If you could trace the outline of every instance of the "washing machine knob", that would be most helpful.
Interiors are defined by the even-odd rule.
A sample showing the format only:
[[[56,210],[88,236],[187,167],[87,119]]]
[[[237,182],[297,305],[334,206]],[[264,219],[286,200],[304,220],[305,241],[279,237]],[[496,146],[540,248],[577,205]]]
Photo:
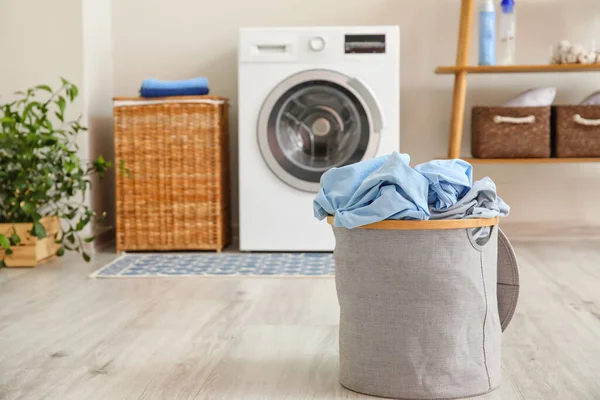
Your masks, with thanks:
[[[309,45],[310,49],[314,51],[322,51],[325,47],[325,40],[321,37],[315,37],[310,40]]]

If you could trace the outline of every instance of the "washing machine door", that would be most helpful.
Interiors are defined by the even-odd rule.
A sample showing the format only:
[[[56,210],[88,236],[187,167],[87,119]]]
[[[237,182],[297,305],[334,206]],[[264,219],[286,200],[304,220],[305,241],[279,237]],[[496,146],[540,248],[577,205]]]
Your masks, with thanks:
[[[303,191],[318,192],[321,175],[330,168],[343,166],[374,157],[379,144],[383,117],[376,100],[367,87],[359,80],[331,70],[307,70],[289,77],[274,88],[265,101],[260,113],[258,123],[258,140],[261,152],[265,161],[276,176],[289,185]]]

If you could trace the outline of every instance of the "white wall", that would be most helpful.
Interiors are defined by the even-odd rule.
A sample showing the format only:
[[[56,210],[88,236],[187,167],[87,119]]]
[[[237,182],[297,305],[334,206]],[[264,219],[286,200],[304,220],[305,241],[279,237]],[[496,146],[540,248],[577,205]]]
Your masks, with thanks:
[[[51,1],[35,0],[1,0],[0,8],[0,102],[5,102],[16,91],[40,84],[48,84],[57,89],[61,83],[59,77],[63,76],[77,85],[81,85],[83,79],[81,25],[81,5],[79,0],[55,0]],[[69,116],[76,116],[82,112],[81,102],[69,109]]]
[[[458,20],[458,0],[292,0],[282,1],[268,0],[205,2],[190,0],[120,0],[114,2],[112,12],[114,95],[135,95],[142,79],[148,77],[175,79],[204,75],[210,77],[213,93],[227,96],[232,99],[231,152],[234,189],[233,198],[234,217],[237,213],[236,157],[237,64],[236,60],[237,30],[241,26],[380,24],[399,24],[402,30],[402,150],[411,154],[416,162],[445,155],[450,114],[452,77],[433,75],[435,66],[454,63]],[[0,4],[0,94],[6,99],[7,93],[40,83],[58,83],[58,76],[63,75],[86,89],[91,87],[96,95],[87,99],[98,118],[89,115],[90,124],[100,127],[97,135],[91,133],[92,153],[111,149],[112,139],[109,120],[110,74],[106,72],[109,63],[110,2],[83,2],[76,0],[3,0]],[[500,193],[513,207],[512,221],[566,221],[572,224],[600,224],[600,214],[596,212],[596,198],[599,194],[600,165],[553,165],[476,166],[477,176],[490,175],[498,184]],[[592,0],[518,0],[518,57],[520,62],[546,62],[550,56],[552,44],[564,37],[589,45],[596,37],[600,48],[600,3]],[[469,104],[492,105],[501,103],[516,92],[534,86],[554,85],[558,87],[558,103],[577,102],[594,90],[600,90],[600,74],[549,74],[535,75],[476,76],[470,78]],[[82,31],[91,27],[93,33],[84,42],[94,44],[84,53]],[[104,24],[94,28],[92,17],[96,11]],[[95,11],[85,14],[86,3]],[[468,154],[468,133],[463,153]],[[474,51],[470,60],[475,64],[477,56]],[[84,69],[90,74],[84,84]],[[72,110],[76,114],[83,112],[81,108]],[[102,64],[102,72],[93,69]],[[105,199],[113,196],[108,191]]]
[[[402,151],[410,153],[417,162],[446,155],[453,78],[449,76],[435,76],[433,71],[437,65],[454,64],[458,29],[459,0],[269,0],[202,2],[191,0],[120,0],[113,5],[115,95],[135,95],[142,78],[180,79],[201,75],[209,76],[213,93],[229,97],[232,101],[231,151],[233,182],[237,180],[236,118],[237,100],[236,49],[238,28],[242,26],[378,24],[397,24],[401,26],[402,66],[401,80],[402,122]],[[596,198],[600,192],[600,165],[554,165],[476,166],[476,176],[490,175],[498,184],[500,194],[513,208],[510,221],[563,221],[573,224],[600,224]],[[563,38],[581,41],[587,46],[595,36],[600,44],[600,2],[581,0],[562,1],[518,0],[518,60],[522,63],[544,63],[549,60],[553,43]],[[469,105],[499,105],[509,97],[524,89],[548,85],[558,86],[558,103],[577,102],[594,90],[600,90],[600,74],[474,76],[470,80]],[[476,33],[474,31],[471,61],[476,64]],[[237,191],[234,187],[233,214],[237,215]],[[463,148],[463,154],[469,154],[468,133]]]
[[[57,90],[61,85],[61,76],[75,84],[81,89],[83,78],[83,55],[81,5],[79,0],[57,0],[53,1],[33,0],[1,0],[0,5],[0,104],[11,100],[15,91],[22,90],[41,84],[46,84]],[[83,102],[79,98],[76,103],[68,105],[66,118],[70,120],[78,118],[83,113]],[[88,159],[89,148],[87,136],[83,135],[77,139],[80,149],[79,154],[82,159]]]
[[[112,34],[112,2],[104,0],[82,0],[83,67],[83,90],[84,118],[89,129],[90,153],[90,158],[95,159],[100,155],[110,162],[114,159],[112,104],[113,81]],[[94,179],[92,204],[97,212],[107,212],[105,225],[115,227],[115,184],[114,180],[115,170],[113,169],[107,174],[103,180]],[[110,238],[102,237],[105,241]]]
[[[87,0],[1,0],[0,8],[0,103],[9,100],[14,92],[40,84],[48,84],[55,89],[61,85],[60,75],[78,85],[81,94],[75,104],[68,106],[68,118],[73,119],[83,115],[83,123],[89,127],[89,133],[79,136],[80,156],[85,161],[102,153],[108,160],[112,159],[112,76],[111,1]],[[101,184],[94,183],[93,199],[88,196],[87,203],[92,203],[99,211],[106,210],[110,214],[109,223],[114,222],[114,183],[111,176]],[[84,234],[92,232],[90,228]]]

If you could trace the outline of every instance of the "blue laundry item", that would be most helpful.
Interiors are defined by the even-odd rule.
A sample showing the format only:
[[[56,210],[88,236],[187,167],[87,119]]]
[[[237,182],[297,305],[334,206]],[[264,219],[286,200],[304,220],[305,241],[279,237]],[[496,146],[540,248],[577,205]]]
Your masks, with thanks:
[[[441,209],[430,208],[431,219],[453,219],[476,218],[494,218],[498,216],[504,217],[509,215],[510,207],[496,194],[496,185],[488,176],[476,182],[475,182],[470,190],[452,206]],[[487,238],[491,231],[491,227],[483,227],[472,229],[472,235],[476,241]]]
[[[329,170],[321,177],[321,188],[313,203],[314,216],[321,220],[330,215],[334,215],[334,226],[350,229],[388,219],[409,219],[416,220],[439,219],[486,218],[508,215],[509,208],[496,193],[496,186],[490,178],[485,178],[472,184],[472,165],[462,160],[437,160],[422,164],[413,169],[409,165],[410,159],[408,155],[395,152],[388,156],[384,156],[343,167]],[[489,236],[490,228],[478,228],[472,231],[476,240]]]
[[[352,229],[361,226],[387,219],[402,219],[423,220],[429,218],[428,196],[429,184],[428,179],[409,166],[410,159],[408,155],[395,152],[389,155],[339,168],[330,169],[321,177],[321,188],[313,203],[314,215],[319,219],[323,219],[328,215],[334,215],[334,226]]]
[[[507,216],[511,208],[496,194],[496,184],[488,177],[475,182],[470,190],[452,206],[442,209],[430,208],[431,219],[452,219],[475,218],[493,218],[499,216]]]
[[[145,79],[142,83],[140,90],[141,97],[162,97],[177,96],[200,95],[207,95],[209,92],[208,79],[204,77],[195,78],[177,81],[163,81],[156,79]]]
[[[435,160],[423,164],[417,165],[414,169],[428,179],[429,183],[429,194],[428,201],[430,205],[434,205],[436,209],[443,209],[453,205],[472,188],[472,167],[468,162],[459,159],[457,160]]]

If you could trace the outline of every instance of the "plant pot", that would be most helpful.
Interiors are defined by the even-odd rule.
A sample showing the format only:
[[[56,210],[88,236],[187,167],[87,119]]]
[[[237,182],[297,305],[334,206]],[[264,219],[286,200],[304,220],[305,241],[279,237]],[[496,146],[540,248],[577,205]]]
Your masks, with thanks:
[[[58,217],[43,217],[40,222],[46,230],[47,236],[43,239],[39,239],[31,235],[30,231],[34,228],[32,223],[8,223],[0,224],[0,233],[9,236],[15,231],[22,241],[17,245],[12,246],[13,254],[5,256],[5,251],[0,249],[0,259],[4,258],[5,263],[7,267],[35,267],[55,257],[60,245],[55,243],[57,237],[60,231],[60,221]]]

